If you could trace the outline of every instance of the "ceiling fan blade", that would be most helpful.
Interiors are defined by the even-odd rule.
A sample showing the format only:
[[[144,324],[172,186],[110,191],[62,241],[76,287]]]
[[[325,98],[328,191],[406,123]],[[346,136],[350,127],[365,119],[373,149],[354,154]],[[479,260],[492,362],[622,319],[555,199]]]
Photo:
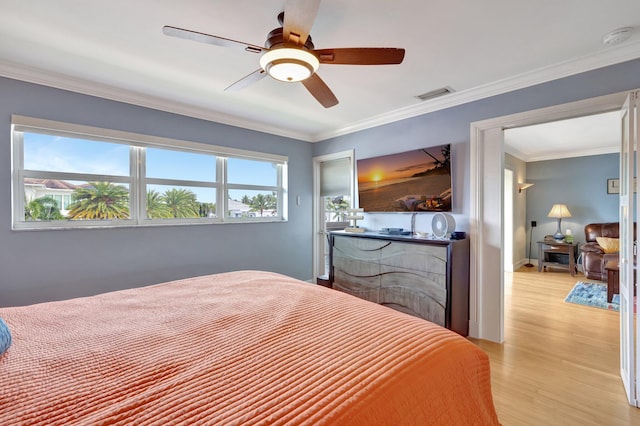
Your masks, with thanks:
[[[265,77],[268,74],[261,68],[257,70],[237,81],[226,88],[225,87],[225,91],[233,92],[241,90],[254,83],[255,83]]]
[[[323,80],[319,77],[317,73],[313,73],[308,79],[302,81],[302,83],[309,92],[313,95],[316,100],[326,108],[329,108],[338,104],[338,100],[330,89]]]
[[[300,45],[304,45],[306,42],[315,19],[320,5],[320,0],[286,0],[284,11],[283,36],[284,41]]]
[[[170,26],[163,26],[163,32],[165,35],[214,45],[224,47],[239,49],[253,53],[261,53],[266,49],[263,47],[220,37],[203,33]]]
[[[334,49],[322,49],[314,50],[314,53],[318,56],[320,63],[329,64],[364,65],[374,65],[399,64],[403,61],[405,53],[405,49],[399,48],[338,48]]]

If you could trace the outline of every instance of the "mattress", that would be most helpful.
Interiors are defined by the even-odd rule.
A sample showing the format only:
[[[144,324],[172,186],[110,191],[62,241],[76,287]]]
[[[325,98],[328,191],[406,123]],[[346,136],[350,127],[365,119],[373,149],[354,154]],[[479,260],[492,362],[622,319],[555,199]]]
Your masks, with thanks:
[[[274,273],[255,271],[241,271],[192,278],[87,297],[20,307],[0,308],[0,314],[12,332],[13,344],[0,358],[0,425],[96,425],[103,424],[126,425],[395,425],[498,425],[491,393],[488,355],[466,339],[435,324],[339,292]]]

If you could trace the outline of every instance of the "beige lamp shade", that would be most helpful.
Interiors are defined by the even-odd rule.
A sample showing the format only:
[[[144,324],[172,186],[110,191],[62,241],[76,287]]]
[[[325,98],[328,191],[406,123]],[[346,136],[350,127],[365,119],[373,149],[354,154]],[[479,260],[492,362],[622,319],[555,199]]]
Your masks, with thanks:
[[[564,240],[564,235],[561,231],[561,222],[562,218],[567,217],[571,217],[571,214],[568,209],[566,205],[562,204],[554,204],[548,214],[548,217],[557,218],[557,230],[553,238],[559,241]]]
[[[554,204],[548,214],[548,217],[557,218],[573,217],[572,216],[570,212],[565,204]]]

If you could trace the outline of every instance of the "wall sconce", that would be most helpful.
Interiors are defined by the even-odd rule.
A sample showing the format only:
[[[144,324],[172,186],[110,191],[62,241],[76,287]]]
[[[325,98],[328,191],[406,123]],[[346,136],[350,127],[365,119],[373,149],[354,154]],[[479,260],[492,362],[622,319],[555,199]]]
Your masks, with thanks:
[[[522,193],[522,190],[524,190],[530,187],[534,186],[534,184],[532,183],[518,183],[517,185],[518,189],[518,193]]]

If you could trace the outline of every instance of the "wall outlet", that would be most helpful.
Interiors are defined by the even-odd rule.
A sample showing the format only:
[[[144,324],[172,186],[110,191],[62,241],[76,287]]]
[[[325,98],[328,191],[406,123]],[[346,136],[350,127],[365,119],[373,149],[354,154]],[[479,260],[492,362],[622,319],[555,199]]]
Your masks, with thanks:
[[[537,226],[537,222],[535,221],[531,221],[531,227],[535,227]]]

